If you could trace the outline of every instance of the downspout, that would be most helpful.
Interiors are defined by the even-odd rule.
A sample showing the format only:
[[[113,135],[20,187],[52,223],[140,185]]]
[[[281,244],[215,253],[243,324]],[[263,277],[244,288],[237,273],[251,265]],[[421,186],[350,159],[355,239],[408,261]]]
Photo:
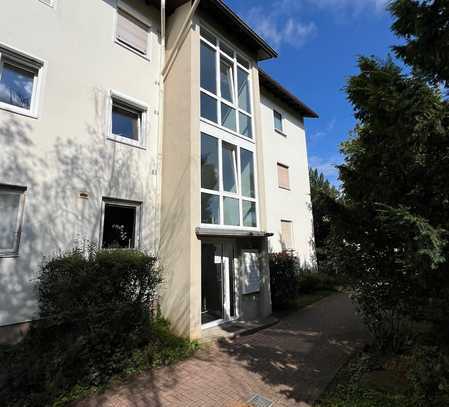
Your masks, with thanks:
[[[180,46],[182,40],[191,21],[194,14],[198,8],[200,0],[195,0],[192,6],[190,9],[185,21],[184,21],[173,44],[173,49],[165,65],[162,70],[162,74],[163,80],[165,80],[168,72],[174,61],[179,51]]]
[[[166,0],[161,0],[160,15],[161,24],[160,43],[160,69],[161,67],[159,78],[159,106],[158,113],[159,117],[158,126],[158,138],[156,170],[156,197],[157,201],[155,205],[155,238],[154,245],[155,255],[159,251],[161,228],[161,215],[162,193],[162,167],[163,145],[164,119],[164,103],[165,97],[164,78],[162,74],[162,70],[165,65],[166,43]]]

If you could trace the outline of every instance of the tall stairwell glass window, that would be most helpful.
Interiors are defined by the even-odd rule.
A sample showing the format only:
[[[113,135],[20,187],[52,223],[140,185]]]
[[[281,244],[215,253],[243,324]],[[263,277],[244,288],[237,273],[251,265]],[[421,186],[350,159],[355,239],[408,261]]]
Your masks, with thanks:
[[[250,63],[230,46],[201,26],[200,67],[200,84],[201,88],[200,95],[201,117],[206,120],[215,123],[232,132],[250,139],[253,138],[253,121],[252,113]]]

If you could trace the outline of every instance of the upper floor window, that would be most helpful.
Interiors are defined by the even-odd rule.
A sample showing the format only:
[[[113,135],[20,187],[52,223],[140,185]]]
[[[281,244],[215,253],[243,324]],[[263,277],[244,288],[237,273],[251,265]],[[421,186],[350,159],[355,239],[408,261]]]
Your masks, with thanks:
[[[25,195],[26,188],[1,185],[0,183],[0,211],[1,215],[0,220],[0,257],[14,256],[18,255],[21,228]]]
[[[281,113],[280,113],[275,110],[273,111],[274,119],[274,126],[275,130],[279,131],[279,132],[283,133],[283,119]]]
[[[278,162],[277,166],[279,187],[285,189],[290,189],[290,188],[289,167],[279,163]]]
[[[117,11],[117,16],[116,39],[118,43],[147,58],[149,57],[149,39],[150,29],[149,22],[145,21],[141,16],[131,8],[120,2]]]
[[[285,220],[281,220],[281,243],[283,250],[289,250],[293,249],[293,224],[291,221]]]
[[[202,132],[201,139],[201,224],[233,226],[253,228],[257,227],[257,223],[254,157],[253,152],[238,145],[235,145]]]
[[[250,65],[248,61],[217,37],[201,27],[201,48],[200,52],[201,62],[200,78],[201,94],[201,117],[248,138],[253,138],[251,95]]]
[[[112,92],[111,97],[111,106],[110,129],[109,138],[114,140],[133,145],[143,147],[145,143],[145,137],[147,125],[147,107],[141,103],[119,94]]]
[[[6,47],[0,46],[0,108],[19,113],[31,116],[37,116],[38,108],[38,96],[40,83],[42,74],[43,62],[30,57]]]

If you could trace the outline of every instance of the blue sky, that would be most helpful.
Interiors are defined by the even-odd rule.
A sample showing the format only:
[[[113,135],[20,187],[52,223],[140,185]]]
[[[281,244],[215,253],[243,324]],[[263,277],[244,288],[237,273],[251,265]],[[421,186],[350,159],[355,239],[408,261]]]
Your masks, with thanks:
[[[339,149],[340,143],[348,137],[350,131],[354,126],[353,110],[347,100],[343,89],[347,78],[357,72],[356,60],[358,55],[374,55],[384,58],[390,50],[390,46],[399,42],[390,31],[391,17],[385,9],[386,0],[225,0],[228,5],[242,17],[265,39],[279,52],[279,58],[260,64],[263,68],[319,114],[320,119],[306,119],[309,165],[317,168],[325,174],[331,182],[338,185],[337,172],[334,166],[342,161]]]

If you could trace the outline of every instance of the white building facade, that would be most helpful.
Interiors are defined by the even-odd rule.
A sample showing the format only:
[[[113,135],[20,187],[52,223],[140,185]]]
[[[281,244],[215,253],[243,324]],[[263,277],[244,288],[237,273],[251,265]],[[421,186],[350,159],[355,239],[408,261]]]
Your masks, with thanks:
[[[167,12],[161,16],[160,1],[128,0],[17,0],[4,6],[0,15],[0,326],[5,340],[28,321],[39,318],[34,287],[42,259],[87,240],[101,247],[135,248],[160,256],[167,274],[163,308],[178,334],[199,338],[204,327],[238,318],[251,319],[267,316],[271,313],[267,251],[291,248],[277,244],[277,239],[287,239],[281,232],[281,221],[292,222],[291,246],[305,262],[313,258],[313,240],[303,116],[314,116],[310,109],[292,104],[273,89],[265,92],[259,82],[258,61],[275,57],[276,53],[219,0],[167,1]],[[277,162],[288,167],[292,193],[278,190]],[[282,114],[286,137],[273,131],[273,109]],[[209,278],[217,271],[225,283],[219,286]],[[248,262],[257,263],[257,272],[249,275]],[[277,203],[283,200],[283,212]]]

